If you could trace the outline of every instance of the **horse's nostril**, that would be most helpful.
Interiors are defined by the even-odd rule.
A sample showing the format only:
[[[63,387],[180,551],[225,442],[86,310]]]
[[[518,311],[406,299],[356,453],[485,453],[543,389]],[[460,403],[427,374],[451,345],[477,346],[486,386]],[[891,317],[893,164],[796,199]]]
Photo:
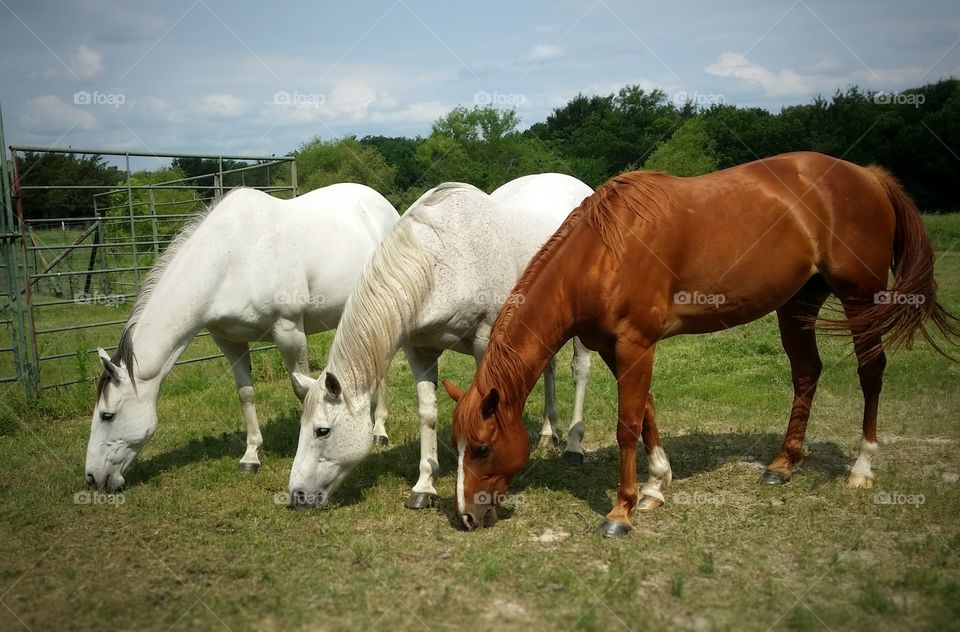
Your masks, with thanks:
[[[96,488],[96,480],[94,474],[87,471],[85,480],[88,488]]]
[[[473,515],[469,513],[464,513],[462,516],[463,523],[467,530],[472,530],[477,528],[478,524]]]

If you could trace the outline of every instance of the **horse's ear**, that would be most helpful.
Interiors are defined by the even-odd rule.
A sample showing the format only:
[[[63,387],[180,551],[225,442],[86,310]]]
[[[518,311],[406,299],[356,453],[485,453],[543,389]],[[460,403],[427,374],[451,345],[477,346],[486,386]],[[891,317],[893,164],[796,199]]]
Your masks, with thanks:
[[[455,401],[459,401],[463,395],[463,391],[450,380],[446,378],[442,379],[442,383],[448,395]]]
[[[296,372],[295,372],[290,376],[298,388],[304,392],[310,391],[311,387],[318,381],[307,375]]]
[[[108,373],[113,380],[119,381],[121,373],[120,367],[113,363],[108,353],[102,348],[97,347],[97,352],[105,372]]]
[[[484,419],[491,417],[495,414],[500,402],[500,397],[498,389],[492,388],[483,398],[481,402],[481,413]]]
[[[327,372],[325,378],[325,388],[330,395],[335,398],[339,398],[342,392],[342,387],[337,377],[332,372]]]

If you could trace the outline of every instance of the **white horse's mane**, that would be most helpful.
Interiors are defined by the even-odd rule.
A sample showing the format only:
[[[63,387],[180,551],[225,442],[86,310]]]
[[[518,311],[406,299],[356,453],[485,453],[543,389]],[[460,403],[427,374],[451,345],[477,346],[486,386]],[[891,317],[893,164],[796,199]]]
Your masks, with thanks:
[[[194,234],[205,220],[230,197],[242,188],[233,190],[194,216],[188,219],[152,266],[143,282],[125,325],[117,348],[111,359],[117,365],[125,365],[132,383],[134,381],[134,351],[132,345],[132,337],[133,329],[151,297],[154,290],[167,268],[185,244]],[[101,377],[98,386],[98,398],[109,376],[105,373]]]
[[[402,336],[414,327],[424,301],[434,286],[433,267],[438,253],[431,252],[416,237],[413,229],[416,222],[438,231],[426,214],[428,209],[441,203],[451,195],[460,192],[481,192],[475,186],[466,183],[450,182],[441,184],[424,195],[411,206],[384,239],[363,271],[346,303],[328,358],[329,371],[337,375],[341,372],[349,373],[355,384],[373,388],[388,374],[390,360],[397,350]]]

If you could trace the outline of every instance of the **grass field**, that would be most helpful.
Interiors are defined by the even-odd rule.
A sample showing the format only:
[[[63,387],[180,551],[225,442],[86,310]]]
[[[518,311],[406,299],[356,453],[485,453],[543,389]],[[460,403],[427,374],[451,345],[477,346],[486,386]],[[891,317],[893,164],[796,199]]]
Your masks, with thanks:
[[[452,526],[453,454],[449,448],[450,399],[441,396],[441,501],[437,509],[414,512],[402,507],[417,470],[417,426],[410,371],[401,357],[393,362],[389,447],[373,453],[347,480],[328,510],[289,512],[275,501],[285,487],[298,436],[299,406],[272,351],[255,355],[258,405],[265,440],[262,471],[253,477],[236,471],[245,440],[232,382],[223,360],[177,368],[162,389],[159,431],[127,476],[128,488],[108,502],[80,503],[93,385],[46,392],[40,402],[28,403],[15,387],[0,393],[0,629],[460,629],[485,627],[511,629],[845,630],[960,629],[960,457],[957,453],[960,367],[921,349],[899,352],[888,364],[881,408],[877,490],[847,490],[843,484],[859,440],[862,403],[849,339],[820,337],[825,369],[812,411],[805,461],[787,486],[758,486],[762,466],[777,452],[792,396],[788,367],[778,340],[774,317],[716,335],[670,339],[658,347],[654,382],[659,424],[675,475],[664,509],[634,518],[634,531],[621,541],[603,541],[593,530],[608,510],[617,481],[615,382],[596,358],[586,404],[586,463],[579,469],[564,468],[556,451],[538,451],[514,484],[512,504],[494,528],[466,534]],[[960,312],[960,217],[934,217],[927,220],[937,248],[942,301],[955,313]],[[465,386],[472,374],[472,360],[447,353],[439,372]],[[558,387],[562,417],[569,418],[572,397],[568,346]],[[538,433],[543,398],[538,386],[527,405],[530,434]],[[320,366],[331,336],[316,336],[310,344],[313,363]]]

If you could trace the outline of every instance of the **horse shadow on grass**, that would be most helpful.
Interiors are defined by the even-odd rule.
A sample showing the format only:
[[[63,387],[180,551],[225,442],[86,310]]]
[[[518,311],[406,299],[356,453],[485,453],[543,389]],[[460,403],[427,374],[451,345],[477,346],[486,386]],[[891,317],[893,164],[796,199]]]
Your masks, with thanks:
[[[233,458],[238,464],[246,449],[246,431],[237,428],[214,435],[208,435],[193,439],[172,449],[153,456],[146,460],[137,459],[126,477],[129,484],[137,484],[146,482],[171,470],[181,468],[191,463],[207,460],[217,460],[223,458]],[[261,462],[279,457],[293,457],[296,453],[300,423],[300,411],[296,407],[291,409],[261,424],[263,443],[261,450]]]
[[[510,492],[516,493],[543,488],[567,492],[585,502],[601,516],[611,508],[609,493],[616,488],[619,478],[619,449],[615,444],[586,452],[585,464],[575,467],[564,465],[558,450],[534,450],[527,466],[513,481]],[[663,437],[663,445],[670,459],[675,481],[710,473],[732,462],[767,463],[778,453],[783,438],[782,434],[747,432],[697,433]],[[353,505],[363,501],[367,491],[385,477],[398,477],[412,487],[418,477],[419,441],[409,441],[403,444],[377,449],[355,467],[335,494],[334,505]],[[143,483],[166,472],[198,461],[228,457],[239,461],[246,446],[246,431],[234,430],[215,435],[197,438],[145,461],[138,461],[127,478],[130,484]],[[292,408],[261,425],[264,442],[262,460],[294,457],[299,436],[299,410]],[[797,473],[814,472],[831,481],[847,474],[848,457],[835,442],[814,441],[806,443],[806,458]],[[441,475],[449,475],[456,467],[455,456],[450,445],[450,427],[448,423],[439,428],[438,435]],[[454,524],[453,500],[441,497],[437,508]],[[640,482],[647,479],[647,464],[641,448],[637,471]],[[534,446],[540,425],[524,415]],[[512,511],[505,507],[500,518],[509,519]],[[757,487],[762,469],[756,468]]]

